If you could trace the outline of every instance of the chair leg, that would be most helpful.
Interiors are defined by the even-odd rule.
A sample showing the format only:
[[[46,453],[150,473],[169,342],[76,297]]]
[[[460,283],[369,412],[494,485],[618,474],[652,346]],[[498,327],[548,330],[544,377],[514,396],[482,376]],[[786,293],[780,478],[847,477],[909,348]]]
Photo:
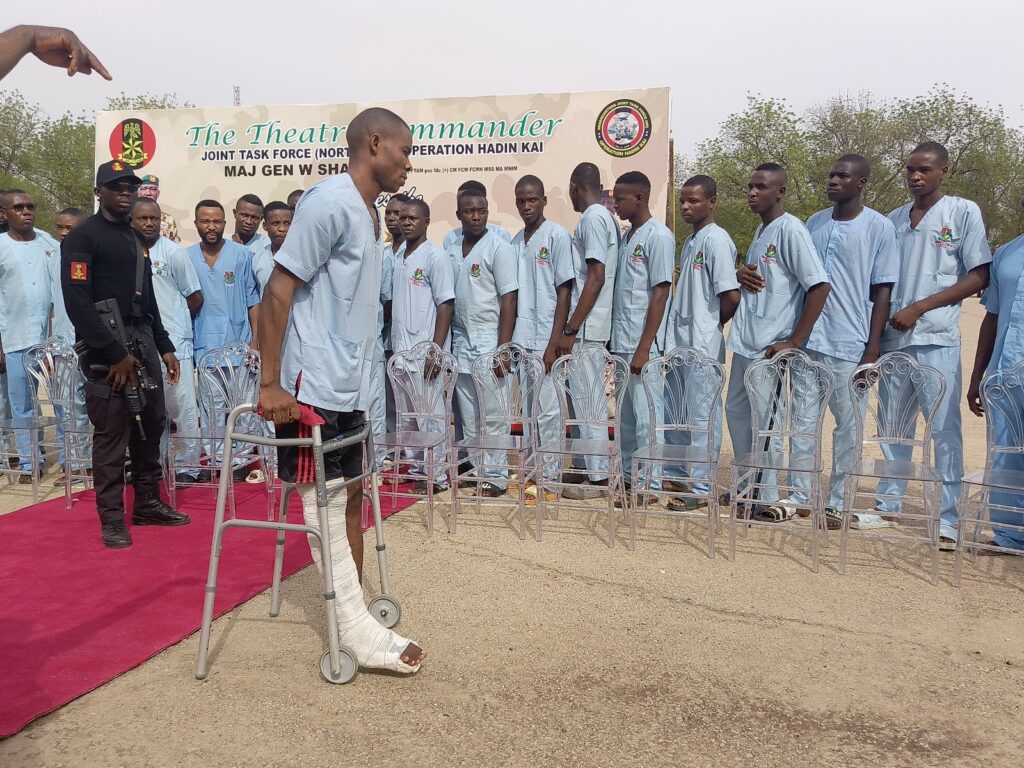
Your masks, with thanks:
[[[527,481],[526,472],[526,467],[524,454],[521,450],[517,453],[516,466],[517,471],[518,505],[520,529],[519,536],[521,540],[526,540],[526,518],[525,495],[525,486]],[[542,492],[538,485],[538,494]]]
[[[284,530],[278,530],[275,548],[275,557],[271,595],[270,615],[275,617],[279,614],[280,604],[280,587],[283,565],[285,542],[286,536]],[[278,523],[286,522],[289,499],[295,487],[291,484],[283,484],[281,491],[281,499],[278,517]]]
[[[940,555],[939,544],[941,491],[937,488],[934,488],[932,495],[932,508],[930,516],[932,518],[934,526],[934,533],[932,545],[932,586],[938,586],[940,577]]]

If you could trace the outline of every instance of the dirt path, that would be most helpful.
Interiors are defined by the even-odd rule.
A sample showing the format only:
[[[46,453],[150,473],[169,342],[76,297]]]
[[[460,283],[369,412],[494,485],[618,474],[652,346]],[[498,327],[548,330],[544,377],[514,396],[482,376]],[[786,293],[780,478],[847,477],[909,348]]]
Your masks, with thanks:
[[[862,543],[852,548],[848,576],[836,575],[836,546],[826,550],[820,575],[812,574],[798,539],[761,531],[740,542],[736,562],[703,555],[703,530],[652,519],[633,552],[607,548],[588,530],[583,515],[568,514],[546,529],[544,542],[520,542],[495,513],[467,514],[456,537],[439,531],[429,540],[412,509],[387,524],[395,590],[406,610],[401,629],[430,649],[431,659],[421,674],[410,680],[363,673],[352,686],[334,687],[320,681],[316,663],[325,644],[316,570],[309,568],[286,582],[282,616],[270,619],[263,594],[216,623],[211,677],[199,684],[192,676],[197,641],[193,637],[0,744],[0,764],[7,766],[460,766],[902,766],[1019,766],[1024,755],[1024,561],[993,558],[967,574],[961,591],[949,586],[953,558],[945,555],[942,586],[928,583],[927,560],[918,550]],[[965,429],[969,467],[983,455],[983,423],[966,414]],[[981,312],[972,302],[963,324],[975,329]],[[965,332],[965,370],[973,360],[974,337]],[[9,488],[2,489],[4,507],[15,503]]]

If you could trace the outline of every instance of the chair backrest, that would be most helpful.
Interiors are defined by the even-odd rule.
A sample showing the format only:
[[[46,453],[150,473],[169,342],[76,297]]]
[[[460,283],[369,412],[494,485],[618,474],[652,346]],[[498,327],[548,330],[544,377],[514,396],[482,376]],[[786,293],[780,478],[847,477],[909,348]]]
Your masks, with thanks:
[[[664,432],[713,433],[716,415],[721,411],[722,394],[725,382],[725,370],[722,364],[690,347],[677,347],[645,364],[640,375],[648,403],[651,428],[649,436],[650,446],[662,441]],[[709,453],[713,450],[712,441],[707,441]]]
[[[508,426],[534,418],[538,412],[539,392],[544,373],[542,360],[515,343],[508,343],[499,347],[494,353],[482,355],[474,361],[471,367],[471,375],[477,398],[477,417],[478,435],[488,434],[488,425],[501,424]],[[498,370],[504,371],[502,376],[496,375]]]
[[[82,374],[78,365],[78,356],[71,344],[60,336],[54,336],[41,343],[28,348],[24,353],[24,364],[34,384],[31,388],[35,412],[41,416],[43,406],[48,405],[60,410],[60,416],[66,421],[73,421],[73,410],[75,406],[75,394]]]
[[[1024,454],[1024,361],[1008,369],[992,371],[983,377],[980,387],[980,393],[986,417],[987,442],[986,449],[986,469],[998,468],[999,457]]]
[[[860,366],[851,374],[848,386],[853,403],[857,427],[858,458],[873,446],[908,446],[921,453],[919,461],[930,466],[932,461],[931,438],[932,424],[946,389],[943,375],[934,368],[921,364],[908,354],[896,351],[883,355],[876,362]]]
[[[819,458],[824,415],[835,385],[834,376],[825,364],[813,361],[800,350],[788,349],[753,364],[745,372],[744,383],[751,404],[752,452],[764,451],[771,438],[802,438],[806,449]]]
[[[400,417],[425,418],[445,418],[451,422],[453,392],[458,370],[456,359],[431,341],[423,341],[409,350],[393,354],[387,366],[387,375],[394,393],[396,414]],[[434,375],[425,375],[428,370]]]
[[[212,420],[218,424],[223,423],[232,409],[240,405],[257,402],[261,363],[260,354],[241,340],[231,340],[221,347],[206,352],[198,362],[199,384],[199,397],[205,400]]]
[[[577,351],[556,360],[549,375],[550,380],[554,385],[560,403],[562,426],[572,426],[615,427],[614,439],[618,441],[620,431],[618,427],[622,403],[629,374],[629,365],[623,358],[611,354],[600,344],[585,344]]]

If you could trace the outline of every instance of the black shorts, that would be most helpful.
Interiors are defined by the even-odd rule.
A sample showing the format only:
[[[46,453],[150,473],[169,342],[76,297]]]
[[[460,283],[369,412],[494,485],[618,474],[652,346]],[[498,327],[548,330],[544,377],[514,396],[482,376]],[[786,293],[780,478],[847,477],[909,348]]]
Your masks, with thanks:
[[[315,473],[313,452],[310,447],[278,447],[278,473],[282,480],[291,483],[314,483]],[[320,427],[323,443],[356,434],[366,425],[365,412],[337,412],[313,406],[313,410],[326,422]],[[326,480],[355,477],[363,472],[365,443],[358,443],[346,448],[326,453],[324,457]],[[276,437],[288,439],[311,436],[312,428],[297,422],[276,426]]]

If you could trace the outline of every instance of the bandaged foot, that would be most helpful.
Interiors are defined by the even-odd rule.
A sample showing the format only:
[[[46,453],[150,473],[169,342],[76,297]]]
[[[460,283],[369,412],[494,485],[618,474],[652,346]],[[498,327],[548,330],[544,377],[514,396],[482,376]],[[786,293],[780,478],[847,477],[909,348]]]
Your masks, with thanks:
[[[415,643],[382,626],[368,613],[346,533],[345,518],[347,493],[340,480],[328,483],[328,513],[330,524],[330,550],[340,642],[355,651],[361,667],[383,669],[404,673],[416,673],[427,654]],[[303,506],[305,524],[319,528],[319,523],[315,485],[302,484],[298,486]],[[320,543],[316,537],[308,536],[314,563],[322,570]]]

